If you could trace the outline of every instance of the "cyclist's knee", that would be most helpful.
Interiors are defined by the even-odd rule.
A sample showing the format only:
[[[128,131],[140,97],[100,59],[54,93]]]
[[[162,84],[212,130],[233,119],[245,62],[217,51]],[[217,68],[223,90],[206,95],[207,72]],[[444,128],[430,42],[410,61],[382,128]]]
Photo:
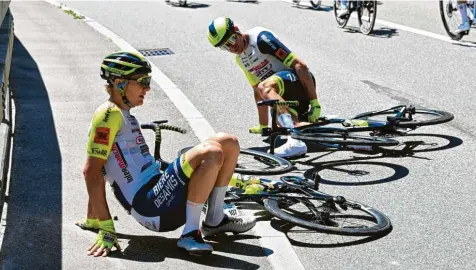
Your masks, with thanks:
[[[271,94],[269,93],[273,93],[279,94],[279,88],[278,84],[275,80],[269,79],[263,81],[258,84],[258,89],[262,97],[267,97]]]
[[[203,161],[211,163],[215,165],[220,166],[223,164],[224,159],[224,155],[222,147],[219,143],[212,141],[208,141],[204,143],[204,146],[202,150],[202,159]]]
[[[231,151],[235,152],[239,152],[240,147],[238,139],[235,135],[230,134],[223,132],[219,132],[214,136],[214,140],[219,143],[222,147],[224,151],[228,152]]]

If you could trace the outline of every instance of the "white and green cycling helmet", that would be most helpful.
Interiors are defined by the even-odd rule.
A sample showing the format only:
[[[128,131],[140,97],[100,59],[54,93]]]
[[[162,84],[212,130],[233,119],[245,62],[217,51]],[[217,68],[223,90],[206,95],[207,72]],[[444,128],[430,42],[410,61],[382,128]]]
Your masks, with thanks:
[[[136,80],[145,85],[150,85],[150,76],[148,76],[152,69],[150,63],[140,54],[135,52],[120,51],[109,54],[105,57],[101,65],[100,74],[102,79],[107,80],[110,85],[114,85],[114,79],[132,79],[133,76],[140,75],[145,75]],[[122,83],[116,87],[116,91],[120,93],[125,104],[132,108],[132,104],[127,100],[125,91],[126,83]]]
[[[208,29],[208,39],[211,44],[215,47],[219,47],[226,43],[231,36],[235,33],[235,29],[233,21],[227,17],[218,17],[211,22]]]

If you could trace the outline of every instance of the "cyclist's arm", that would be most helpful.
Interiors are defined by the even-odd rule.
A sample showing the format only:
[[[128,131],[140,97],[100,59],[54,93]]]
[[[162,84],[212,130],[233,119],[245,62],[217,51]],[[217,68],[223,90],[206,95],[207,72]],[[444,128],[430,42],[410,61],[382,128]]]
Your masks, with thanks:
[[[106,199],[105,190],[105,183],[104,178],[102,172],[102,168],[106,160],[96,157],[88,156],[84,168],[83,173],[85,180],[89,196],[89,200],[94,210],[94,212],[97,218],[102,221],[111,219]]]
[[[316,87],[314,85],[312,77],[306,64],[300,59],[297,56],[269,31],[264,31],[259,34],[258,39],[258,46],[259,50],[263,53],[269,54],[273,56],[280,61],[286,66],[292,68],[296,73],[303,86],[306,91],[307,95],[310,100],[317,99]]]
[[[118,108],[113,107],[106,109],[95,114],[91,123],[89,138],[87,146],[87,157],[83,172],[91,204],[95,214],[100,221],[111,219],[105,193],[105,182],[102,170],[103,167],[106,162],[113,145],[116,134],[120,130],[122,123],[122,115]]]
[[[245,75],[245,76],[252,87],[254,92],[255,104],[259,101],[263,100],[262,99],[261,95],[258,89],[258,85],[260,81],[258,77],[249,72],[242,64],[238,56],[236,56],[235,60]],[[266,106],[261,106],[257,108],[258,110],[259,124],[262,125],[268,125],[268,111]]]

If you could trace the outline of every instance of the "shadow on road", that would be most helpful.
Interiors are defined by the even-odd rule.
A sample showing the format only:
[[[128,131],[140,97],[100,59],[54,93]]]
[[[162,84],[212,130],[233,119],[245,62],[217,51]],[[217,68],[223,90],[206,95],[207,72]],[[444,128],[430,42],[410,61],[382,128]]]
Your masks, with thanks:
[[[11,74],[11,85],[15,107],[15,126],[13,138],[12,164],[9,194],[7,201],[8,209],[6,222],[7,224],[0,255],[2,266],[6,269],[60,269],[62,265],[62,243],[61,239],[62,231],[62,160],[59,148],[52,111],[47,91],[37,64],[22,43],[15,36]]]
[[[180,259],[193,262],[198,264],[228,269],[258,269],[260,266],[251,262],[225,256],[216,252],[236,254],[251,257],[263,257],[273,253],[271,250],[263,250],[262,247],[239,242],[239,240],[254,239],[259,238],[252,235],[220,236],[214,237],[206,240],[213,246],[215,252],[210,256],[198,257],[191,256],[180,250],[176,247],[178,239],[155,236],[132,235],[122,234],[118,233],[119,240],[124,239],[128,240],[127,245],[122,252],[115,252],[111,253],[111,257],[129,260],[147,262],[160,262],[164,261],[168,258]]]
[[[369,36],[380,38],[390,38],[399,35],[398,30],[393,28],[382,27],[382,28],[377,29],[373,29]],[[344,32],[353,34],[357,33],[361,34],[360,28],[355,26],[347,26],[344,28]]]
[[[202,3],[188,2],[187,3],[187,4],[183,6],[179,6],[178,2],[171,2],[173,1],[169,2],[170,5],[175,7],[186,8],[196,9],[199,8],[206,8],[210,6],[210,5]]]

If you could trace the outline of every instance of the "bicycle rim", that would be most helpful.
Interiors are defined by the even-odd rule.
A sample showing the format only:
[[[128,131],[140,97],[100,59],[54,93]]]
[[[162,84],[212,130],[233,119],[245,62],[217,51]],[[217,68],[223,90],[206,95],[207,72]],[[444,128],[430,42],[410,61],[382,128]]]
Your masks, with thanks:
[[[241,149],[237,164],[235,168],[234,172],[242,174],[253,175],[276,175],[283,174],[289,172],[294,168],[291,162],[287,160],[274,155],[258,151],[247,149]],[[184,153],[191,149],[193,147],[188,147],[181,149],[178,153],[179,156]]]
[[[360,9],[358,11],[358,20],[360,27],[361,32],[366,35],[369,35],[372,31],[375,24],[376,17],[377,13],[377,5],[376,1],[364,1],[360,4],[362,5]]]
[[[429,109],[415,109],[415,113],[412,116],[412,120],[408,121],[401,121],[395,126],[402,128],[410,128],[414,129],[421,126],[424,126],[440,124],[450,121],[454,119],[454,114],[444,111]],[[388,116],[395,116],[398,111],[402,108],[402,106],[398,106],[384,111],[369,112],[363,113],[356,116],[352,119],[359,119],[373,121],[371,120],[380,121],[386,121]],[[406,114],[405,117],[409,117]],[[380,119],[377,117],[381,117]]]
[[[304,141],[305,142],[311,142],[324,144],[345,146],[350,145],[378,146],[394,146],[399,144],[399,141],[393,139],[387,138],[370,136],[362,135],[349,134],[319,133],[307,133],[303,134],[295,134],[291,135],[292,138]]]
[[[346,201],[347,210],[343,210],[333,203],[325,202],[324,199],[294,199],[271,197],[264,200],[264,207],[273,215],[281,219],[304,228],[330,234],[335,234],[353,236],[367,236],[380,235],[389,231],[392,227],[390,219],[385,215],[379,211],[373,208],[357,202],[351,201]]]
[[[463,36],[463,34],[455,34],[454,31],[458,28],[460,20],[459,10],[458,9],[456,0],[439,0],[439,6],[441,18],[445,29],[448,35],[451,39],[456,40],[460,40]]]
[[[345,27],[347,23],[350,16],[346,16],[345,18],[339,18],[337,13],[341,8],[341,1],[339,0],[334,0],[333,8],[335,17],[338,27],[343,28]]]

